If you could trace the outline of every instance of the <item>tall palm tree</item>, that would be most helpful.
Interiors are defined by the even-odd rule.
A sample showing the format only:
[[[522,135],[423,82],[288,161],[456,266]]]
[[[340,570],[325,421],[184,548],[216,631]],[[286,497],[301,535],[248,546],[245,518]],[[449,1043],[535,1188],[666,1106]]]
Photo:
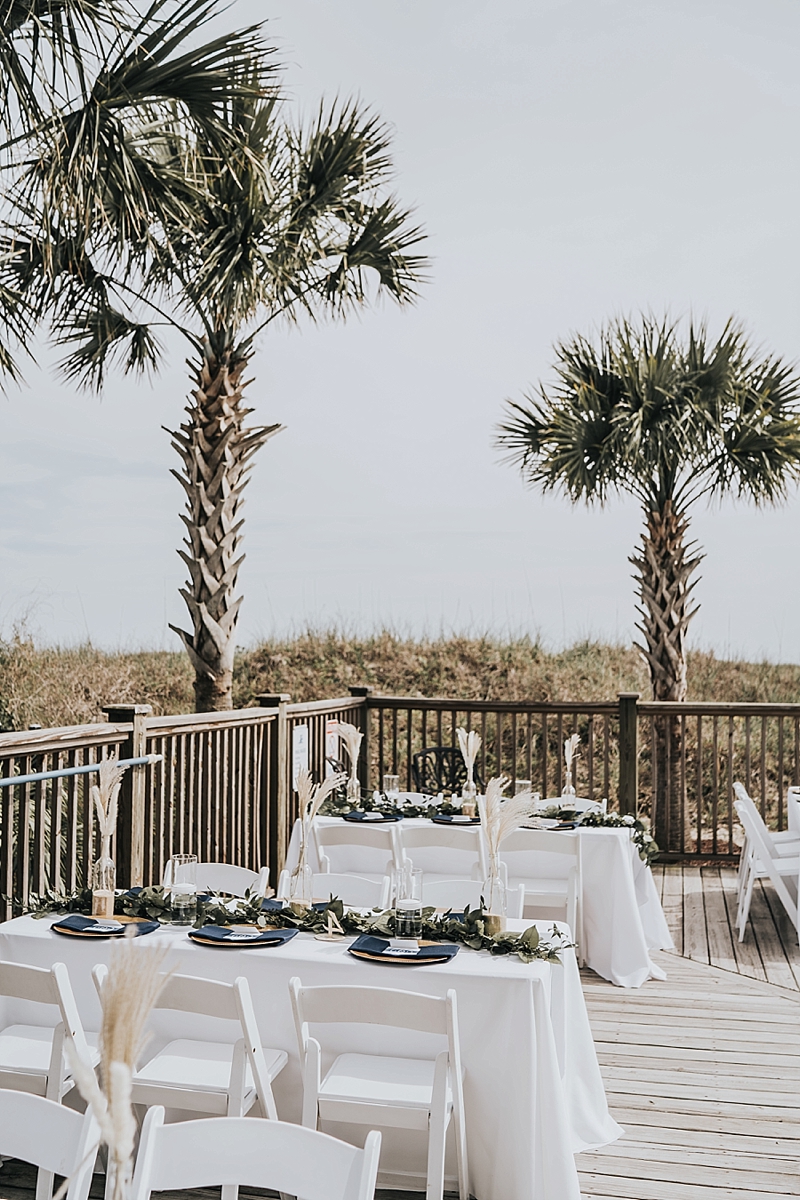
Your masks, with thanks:
[[[46,323],[55,342],[70,349],[62,364],[66,377],[98,388],[111,361],[121,357],[124,370],[158,368],[161,352],[154,329],[164,323],[180,330],[190,343],[192,390],[185,423],[171,435],[182,462],[177,474],[186,492],[186,550],[179,551],[191,576],[181,592],[189,611],[192,630],[177,629],[194,666],[197,711],[230,708],[235,631],[241,599],[236,593],[242,532],[241,499],[255,453],[281,426],[246,427],[245,376],[257,336],[280,317],[344,315],[382,293],[401,303],[414,299],[425,261],[413,249],[423,236],[387,188],[391,175],[388,131],[377,118],[353,103],[322,109],[307,127],[295,126],[284,114],[285,100],[243,95],[215,109],[216,126],[186,128],[186,121],[159,119],[158,171],[169,183],[155,220],[144,205],[127,215],[122,194],[106,207],[90,238],[74,236],[74,220],[55,240],[59,251],[66,247],[67,269],[57,260],[43,269],[37,213],[54,211],[47,182],[61,170],[52,168],[42,148],[41,184],[17,203],[18,226],[3,269],[0,250],[0,287],[14,298],[5,310],[19,322]],[[129,138],[135,143],[141,122],[129,125]]]
[[[794,369],[776,357],[757,354],[740,326],[730,320],[717,340],[710,340],[706,325],[690,322],[684,338],[675,324],[645,316],[637,324],[618,319],[602,328],[595,343],[579,335],[555,347],[555,383],[520,403],[507,403],[508,418],[500,427],[499,442],[528,482],[546,491],[561,490],[571,501],[604,504],[611,493],[629,492],[641,502],[644,524],[640,546],[630,560],[635,569],[643,644],[637,645],[648,666],[654,700],[683,701],[687,696],[686,635],[697,606],[693,604],[694,573],[704,556],[688,538],[691,508],[702,498],[733,494],[761,504],[778,502],[800,475],[800,378]],[[684,830],[675,788],[657,798],[657,841],[666,848],[682,849]],[[677,762],[676,721],[663,720],[660,733],[662,753]]]
[[[174,164],[164,145],[177,129],[186,140],[200,135],[224,154],[228,135],[227,108],[236,101],[274,94],[272,54],[256,26],[219,33],[206,42],[197,39],[222,10],[219,0],[148,0],[143,7],[134,0],[0,0],[0,353],[0,377],[20,378],[20,357],[29,357],[35,328],[44,313],[57,311],[50,293],[55,287],[65,293],[59,306],[62,312],[88,288],[103,288],[105,270],[131,245],[146,248],[151,228],[187,217],[203,182],[200,174],[186,175],[175,188]]]

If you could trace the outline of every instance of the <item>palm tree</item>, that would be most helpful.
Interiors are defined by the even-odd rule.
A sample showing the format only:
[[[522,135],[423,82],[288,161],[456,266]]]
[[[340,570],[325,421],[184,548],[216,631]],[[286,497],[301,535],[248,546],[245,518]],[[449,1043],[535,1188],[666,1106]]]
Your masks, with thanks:
[[[258,25],[223,33],[196,45],[197,37],[221,10],[217,0],[149,0],[142,12],[133,0],[0,0],[0,169],[5,182],[0,207],[0,377],[20,378],[19,354],[28,357],[35,328],[43,313],[69,310],[69,297],[80,303],[84,289],[105,287],[104,271],[125,246],[147,247],[150,228],[188,216],[203,179],[186,175],[175,188],[174,164],[163,149],[176,129],[187,139],[201,135],[224,155],[228,130],[223,115],[233,102],[273,94],[271,50],[261,39]],[[49,294],[55,287],[66,293],[58,307]]]
[[[546,491],[561,490],[571,501],[604,504],[611,493],[629,492],[640,501],[645,525],[638,550],[630,560],[635,569],[643,644],[637,645],[649,669],[654,700],[683,701],[687,696],[686,635],[697,607],[693,602],[694,574],[703,556],[688,536],[691,509],[702,497],[717,498],[730,493],[762,504],[779,502],[800,474],[800,376],[779,358],[754,352],[742,328],[730,320],[716,342],[710,339],[705,325],[691,322],[683,339],[676,324],[647,316],[637,324],[617,319],[601,329],[595,344],[581,335],[555,346],[555,384],[520,403],[508,403],[508,418],[500,427],[499,442],[528,482]],[[684,823],[676,786],[657,797],[656,838],[664,848],[683,849]],[[663,719],[659,733],[661,762],[678,762],[677,721]],[[671,772],[658,771],[664,789]]]
[[[126,370],[157,368],[161,352],[154,330],[161,323],[179,329],[190,343],[192,390],[185,423],[171,435],[182,462],[177,474],[186,492],[186,550],[179,551],[191,576],[181,592],[189,610],[192,630],[177,629],[194,666],[196,709],[202,711],[230,708],[235,631],[241,599],[236,593],[242,532],[241,501],[254,454],[281,426],[246,426],[245,375],[258,334],[279,318],[315,317],[322,312],[342,317],[382,293],[402,304],[414,298],[425,262],[413,249],[423,236],[387,189],[391,174],[388,131],[377,118],[353,103],[322,109],[308,127],[297,127],[284,117],[285,100],[263,97],[264,81],[255,80],[252,92],[215,107],[215,127],[160,118],[159,177],[170,179],[156,218],[140,205],[128,216],[122,199],[108,203],[90,238],[74,236],[75,220],[55,240],[59,251],[66,247],[67,269],[57,260],[43,269],[37,213],[54,211],[48,184],[19,202],[16,235],[0,268],[0,305],[4,287],[13,300],[6,310],[18,323],[47,324],[54,342],[70,349],[62,365],[66,377],[98,388],[115,356]],[[39,176],[46,181],[60,176],[43,151]],[[139,126],[129,121],[129,136],[135,143]]]

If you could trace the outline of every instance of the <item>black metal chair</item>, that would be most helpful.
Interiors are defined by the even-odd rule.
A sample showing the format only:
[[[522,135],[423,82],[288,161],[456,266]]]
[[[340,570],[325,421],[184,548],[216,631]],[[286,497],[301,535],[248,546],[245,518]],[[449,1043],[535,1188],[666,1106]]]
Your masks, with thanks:
[[[468,773],[459,747],[428,747],[412,756],[412,775],[416,791],[433,795],[445,792],[460,794]],[[474,771],[474,781],[479,792],[483,792],[483,781],[476,767]]]

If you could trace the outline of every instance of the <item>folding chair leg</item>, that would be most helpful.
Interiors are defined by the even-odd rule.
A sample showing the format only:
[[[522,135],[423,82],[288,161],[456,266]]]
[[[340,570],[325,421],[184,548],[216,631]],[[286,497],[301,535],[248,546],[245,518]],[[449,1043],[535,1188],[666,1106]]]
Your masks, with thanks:
[[[447,1104],[446,1097],[448,1066],[448,1055],[446,1051],[439,1054],[436,1059],[429,1125],[429,1138],[427,1168],[426,1200],[443,1200],[447,1117]]]
[[[37,1178],[35,1196],[35,1200],[51,1200],[53,1193],[54,1176],[53,1173],[39,1169],[37,1173]]]
[[[744,896],[739,916],[739,942],[742,943],[745,937],[746,927],[750,909],[755,878],[755,865],[751,864],[749,870],[748,878]]]

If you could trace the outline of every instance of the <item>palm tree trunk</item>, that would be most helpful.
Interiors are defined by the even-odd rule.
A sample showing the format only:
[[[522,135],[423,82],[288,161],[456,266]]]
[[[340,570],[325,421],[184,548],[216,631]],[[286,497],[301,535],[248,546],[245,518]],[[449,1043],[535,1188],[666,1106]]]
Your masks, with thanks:
[[[685,700],[687,692],[686,639],[689,624],[698,609],[690,607],[690,595],[696,582],[689,579],[702,560],[703,554],[689,555],[693,544],[686,544],[685,537],[689,522],[687,514],[674,507],[671,499],[667,499],[659,510],[646,511],[646,529],[643,534],[640,553],[631,557],[639,587],[641,621],[638,627],[644,636],[645,645],[637,645],[648,665],[654,700],[677,702]],[[666,714],[655,717],[652,754],[654,817],[654,835],[661,849],[684,852],[690,833],[689,817],[685,803],[685,782],[682,771],[683,749],[680,719]]]
[[[183,540],[187,549],[178,551],[189,571],[190,579],[180,591],[189,610],[193,633],[169,626],[181,637],[195,671],[195,707],[198,712],[219,711],[232,708],[232,676],[236,625],[242,597],[235,595],[238,573],[245,556],[239,553],[243,522],[239,514],[242,493],[248,481],[252,456],[281,426],[244,428],[244,421],[251,411],[242,404],[245,385],[242,378],[251,354],[228,344],[218,350],[206,339],[202,359],[193,371],[194,397],[186,406],[188,418],[178,431],[170,431],[174,447],[182,459],[182,471],[172,470],[187,492],[186,512],[181,515],[189,535]]]

